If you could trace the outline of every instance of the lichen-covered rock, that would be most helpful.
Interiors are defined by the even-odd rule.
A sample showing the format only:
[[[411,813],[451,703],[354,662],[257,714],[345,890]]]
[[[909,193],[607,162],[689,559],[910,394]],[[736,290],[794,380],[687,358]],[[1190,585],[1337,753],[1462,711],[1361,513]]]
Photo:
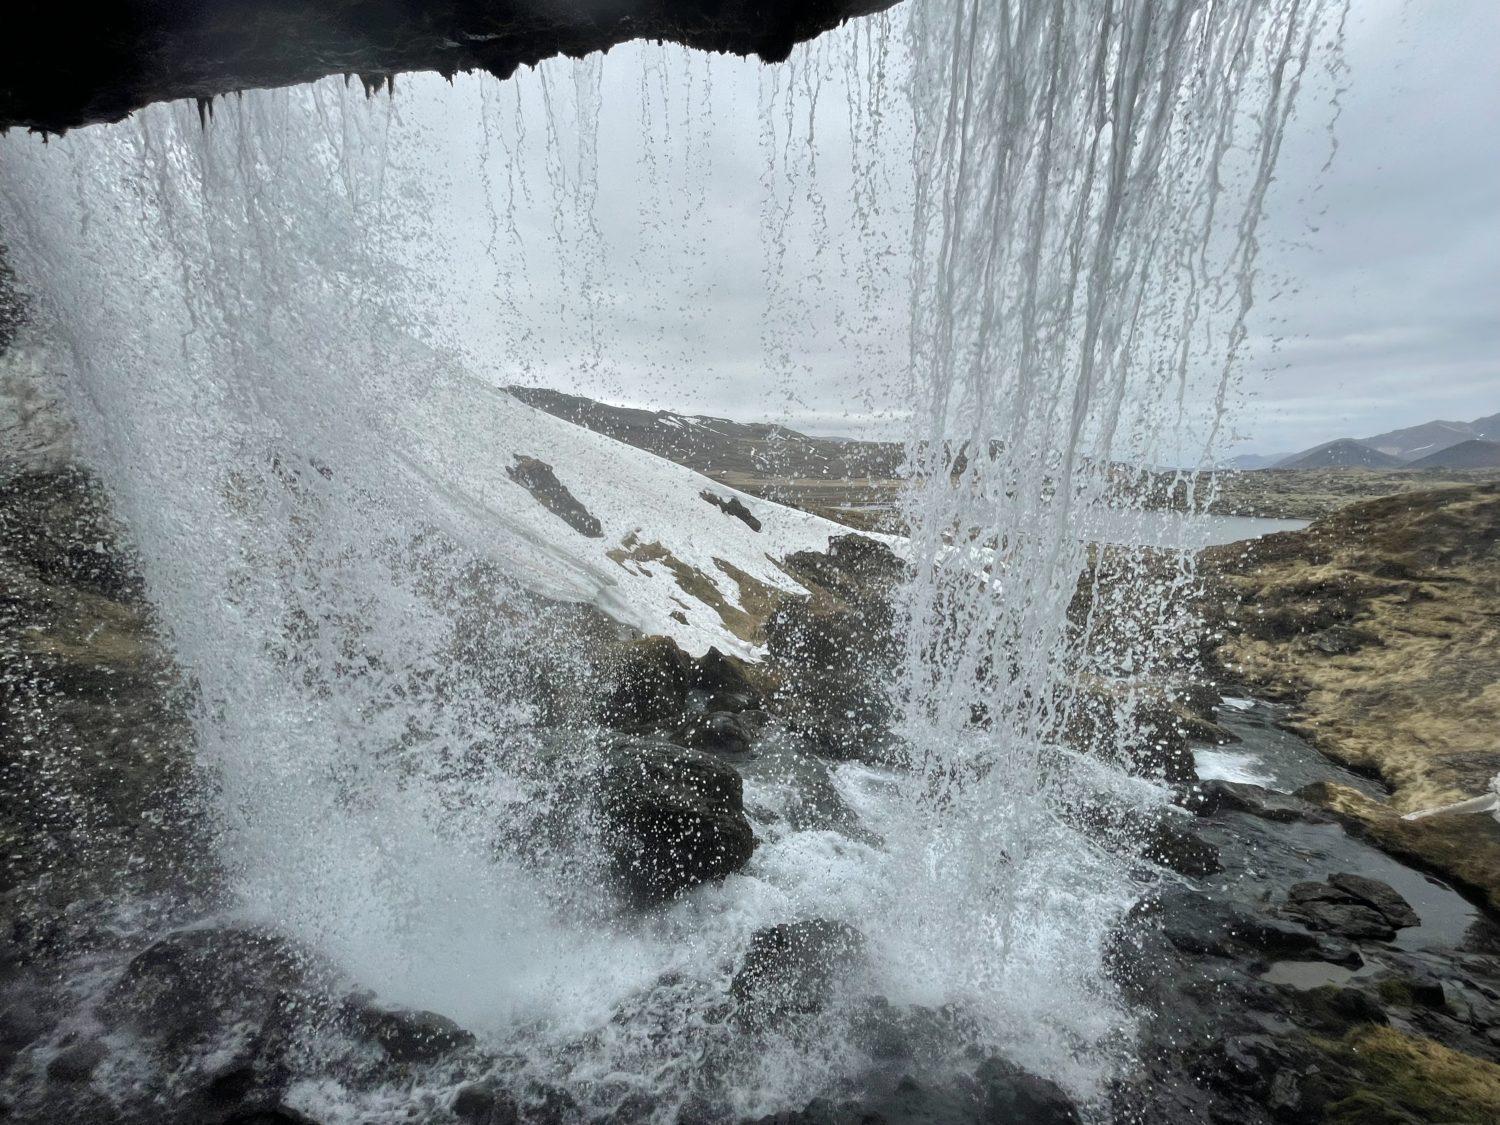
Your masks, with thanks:
[[[622,738],[606,746],[594,782],[600,833],[611,869],[627,896],[641,904],[662,903],[702,883],[718,879],[741,869],[749,860],[755,845],[754,834],[744,811],[743,784],[737,771],[712,755],[658,740]]]

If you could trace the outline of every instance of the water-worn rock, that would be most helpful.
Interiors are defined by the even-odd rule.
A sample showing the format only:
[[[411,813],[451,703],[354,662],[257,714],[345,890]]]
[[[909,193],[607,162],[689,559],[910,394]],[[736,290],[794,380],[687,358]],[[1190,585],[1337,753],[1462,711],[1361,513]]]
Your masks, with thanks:
[[[1313,929],[1356,940],[1391,941],[1398,929],[1418,925],[1421,920],[1400,895],[1386,884],[1359,875],[1339,874],[1330,877],[1326,882],[1301,882],[1289,887],[1284,912],[1304,922]]]
[[[101,1012],[109,1024],[127,1026],[165,1050],[177,1052],[220,1041],[231,1028],[260,1029],[277,1017],[291,998],[303,991],[326,969],[311,954],[278,935],[255,928],[233,926],[190,929],[167,935],[133,958],[110,991]]]
[[[857,534],[832,539],[827,553],[799,552],[785,559],[785,568],[816,593],[809,599],[786,598],[770,615],[765,627],[769,663],[782,674],[776,705],[794,727],[827,755],[843,758],[869,755],[887,730],[893,713],[882,687],[898,651],[891,596],[906,568],[887,545]]]
[[[983,1121],[999,1123],[1010,1122],[1027,1125],[1076,1125],[1080,1120],[1077,1108],[1057,1084],[1032,1074],[1005,1059],[991,1058],[981,1064],[976,1075],[981,1088],[984,1107]]]
[[[738,1005],[738,1016],[750,1027],[768,1027],[783,1019],[817,1012],[826,1005],[841,975],[847,973],[863,948],[863,936],[855,929],[842,923],[818,919],[770,926],[755,933],[741,965],[731,983],[730,992]]]
[[[684,724],[682,730],[684,741],[692,748],[721,754],[740,754],[748,752],[758,732],[757,723],[743,714],[725,711],[715,711],[693,718]]]
[[[699,884],[721,878],[745,866],[755,846],[753,831],[744,813],[742,780],[733,768],[709,754],[654,740],[621,738],[603,748],[603,762],[594,779],[601,833],[612,869],[628,896],[643,904],[663,902]]]
[[[470,1083],[458,1091],[450,1106],[451,1113],[466,1125],[517,1125],[520,1119],[519,1108],[514,1098],[492,1081]]]
[[[474,1036],[451,1019],[431,1011],[385,1008],[375,1004],[370,994],[360,993],[347,999],[344,1006],[345,1014],[352,1028],[377,1042],[394,1063],[430,1063],[474,1043]]]
[[[104,1043],[95,1039],[79,1042],[63,1049],[49,1062],[46,1072],[49,1081],[74,1083],[87,1081],[109,1053]]]

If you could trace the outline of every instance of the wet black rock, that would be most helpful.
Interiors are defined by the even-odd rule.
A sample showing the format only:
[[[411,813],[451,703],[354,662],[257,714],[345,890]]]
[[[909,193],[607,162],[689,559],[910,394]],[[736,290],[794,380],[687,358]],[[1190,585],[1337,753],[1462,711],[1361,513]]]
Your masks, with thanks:
[[[474,1036],[449,1018],[430,1011],[384,1008],[374,1004],[371,994],[361,993],[346,999],[344,1011],[351,1028],[378,1043],[394,1063],[430,1063],[474,1043]]]
[[[683,739],[692,748],[720,754],[742,754],[748,752],[758,733],[758,723],[744,714],[726,711],[715,711],[695,717],[684,724],[682,729]]]
[[[851,1102],[838,1103],[825,1099],[815,1099],[802,1109],[781,1112],[756,1119],[746,1125],[888,1125],[888,1120],[884,1115],[869,1107]]]
[[[730,992],[738,1005],[738,1017],[750,1027],[769,1027],[785,1019],[815,1013],[826,1006],[840,978],[848,973],[863,951],[863,937],[857,930],[843,923],[818,919],[770,926],[755,933],[741,965],[731,983]]]
[[[703,656],[694,662],[691,674],[691,685],[694,690],[704,692],[709,702],[707,709],[739,711],[761,707],[761,692],[747,675],[741,663],[712,647]]]
[[[981,1064],[976,1077],[981,1087],[984,1112],[980,1120],[997,1124],[1034,1125],[1078,1125],[1080,1118],[1076,1107],[1057,1084],[1034,1075],[1005,1059],[991,1058]]]
[[[309,986],[324,969],[308,953],[276,934],[246,927],[209,927],[179,931],[164,937],[133,958],[107,996],[101,1013],[110,1025],[127,1027],[172,1053],[221,1041],[231,1029],[261,1029],[281,1015],[286,1004]]]
[[[1183,804],[1202,817],[1221,811],[1241,812],[1268,821],[1279,823],[1302,821],[1313,823],[1328,823],[1333,819],[1314,809],[1301,799],[1272,791],[1255,785],[1221,780],[1211,780],[1195,785]]]
[[[708,490],[700,492],[700,498],[717,507],[727,515],[740,520],[754,531],[759,532],[762,527],[760,520],[756,518],[747,506],[736,497],[724,498]]]
[[[601,524],[556,476],[552,466],[536,458],[517,454],[514,465],[507,467],[507,476],[525,489],[547,510],[561,519],[576,531],[588,538],[601,538],[603,533]]]
[[[693,660],[671,638],[650,636],[641,638],[629,644],[618,656],[614,670],[615,688],[603,707],[602,719],[612,726],[634,728],[675,721],[684,713],[694,671]]]
[[[605,673],[615,684],[599,713],[602,723],[637,735],[666,731],[677,733],[684,718],[718,711],[738,713],[763,709],[763,693],[738,661],[713,648],[695,661],[670,638],[651,636],[635,639],[611,654]]]
[[[819,593],[815,598],[782,600],[765,625],[769,663],[783,674],[776,705],[792,726],[822,752],[837,758],[868,757],[880,744],[894,713],[882,689],[898,653],[891,596],[906,567],[885,544],[856,534],[834,538],[826,553],[800,552],[787,557],[784,564],[793,575]]]
[[[1403,898],[1388,885],[1366,877],[1338,873],[1324,882],[1303,882],[1295,884],[1288,889],[1284,912],[1314,929],[1350,939],[1388,941],[1395,937],[1396,930],[1420,924],[1420,919]]]
[[[237,1111],[222,1119],[223,1125],[320,1125],[316,1120],[301,1112],[286,1106],[273,1106],[264,1108],[255,1108]]]
[[[81,1083],[87,1081],[109,1053],[104,1043],[95,1039],[80,1041],[64,1048],[49,1062],[46,1072],[48,1079],[55,1082]]]
[[[605,747],[594,785],[602,835],[612,870],[629,897],[644,905],[666,901],[697,885],[739,871],[749,860],[756,842],[744,810],[742,781],[735,769],[711,755],[658,740],[621,738]]]
[[[1153,925],[1172,946],[1183,953],[1230,958],[1258,955],[1283,957],[1316,952],[1319,947],[1318,939],[1299,927],[1261,913],[1249,906],[1207,896],[1189,889],[1174,889],[1138,904],[1130,913],[1131,922]]]
[[[1421,923],[1420,917],[1405,899],[1388,884],[1368,877],[1350,873],[1336,873],[1328,877],[1329,884],[1372,907],[1382,914],[1390,924],[1398,929],[1416,926]]]
[[[520,1120],[520,1111],[514,1098],[492,1081],[485,1081],[470,1084],[460,1089],[449,1106],[453,1116],[466,1125],[516,1125]]]

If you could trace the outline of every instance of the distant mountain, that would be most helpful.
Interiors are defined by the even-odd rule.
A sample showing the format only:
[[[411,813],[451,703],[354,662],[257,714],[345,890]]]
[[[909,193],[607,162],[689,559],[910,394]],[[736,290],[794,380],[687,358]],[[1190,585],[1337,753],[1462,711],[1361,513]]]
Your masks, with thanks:
[[[1341,438],[1292,455],[1270,456],[1250,454],[1240,456],[1228,461],[1229,467],[1242,470],[1270,468],[1328,468],[1349,467],[1390,468],[1419,461],[1454,446],[1473,441],[1500,441],[1500,413],[1467,422],[1436,420],[1363,438]],[[1362,447],[1390,460],[1371,459],[1355,447]],[[1429,467],[1462,467],[1452,463],[1434,461]],[[1491,467],[1486,462],[1466,467]]]
[[[1275,467],[1279,469],[1368,468],[1372,469],[1401,467],[1404,463],[1400,458],[1383,452],[1354,439],[1342,438],[1323,444],[1279,462]]]
[[[1362,439],[1364,444],[1402,460],[1414,460],[1467,440],[1482,436],[1473,423],[1435,420],[1415,426],[1396,430]]]
[[[505,389],[523,403],[707,475],[732,473],[802,479],[883,480],[895,477],[905,456],[901,444],[810,436],[777,424],[738,422],[722,418],[616,406],[550,389],[512,386]]]
[[[1445,468],[1452,469],[1500,468],[1500,442],[1488,440],[1471,439],[1460,442],[1408,463],[1407,467],[1413,469]]]

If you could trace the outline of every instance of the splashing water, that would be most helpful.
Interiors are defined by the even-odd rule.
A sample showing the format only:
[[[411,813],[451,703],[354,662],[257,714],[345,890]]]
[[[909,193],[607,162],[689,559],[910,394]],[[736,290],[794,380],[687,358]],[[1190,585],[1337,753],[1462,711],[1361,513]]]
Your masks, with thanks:
[[[1286,122],[1325,12],[1317,0],[912,1],[904,15],[870,20],[798,52],[794,69],[762,91],[768,306],[812,323],[818,271],[785,284],[800,168],[820,270],[836,237],[819,187],[817,98],[844,52],[855,251],[843,263],[862,299],[836,330],[868,347],[890,264],[873,254],[895,213],[911,228],[909,580],[902,594],[904,658],[890,689],[913,768],[889,774],[843,766],[834,780],[870,836],[767,825],[752,869],[641,921],[600,910],[585,847],[522,864],[496,846],[497,827],[540,816],[551,795],[532,764],[554,753],[526,670],[540,662],[585,679],[575,619],[535,595],[563,596],[587,578],[527,567],[495,514],[507,497],[482,485],[498,412],[472,369],[494,359],[461,339],[450,267],[476,229],[506,293],[549,255],[572,291],[580,369],[602,378],[619,320],[599,218],[602,59],[544,68],[524,113],[521,92],[481,92],[483,207],[444,226],[432,218],[445,189],[422,128],[334,82],[226,100],[205,130],[194,106],[162,106],[46,145],[15,136],[1,143],[0,213],[18,272],[66,354],[80,445],[124,516],[177,658],[193,679],[198,753],[216,785],[223,858],[241,909],[314,943],[393,1001],[443,1010],[572,1089],[588,1112],[618,1110],[644,1095],[662,1119],[687,1106],[728,1117],[802,1104],[869,1065],[835,1011],[819,1032],[747,1052],[721,1001],[751,931],[796,916],[841,917],[870,939],[870,990],[897,1004],[956,1011],[967,1044],[1008,1055],[1095,1098],[1130,1051],[1131,1015],[1102,970],[1105,940],[1134,896],[1129,861],[1068,826],[1070,807],[1100,801],[1148,809],[1167,798],[1064,745],[1083,681],[1111,679],[1126,742],[1139,695],[1192,627],[1169,613],[1190,577],[1187,556],[1170,560],[1151,621],[1109,645],[1068,611],[1109,508],[1132,503],[1141,469],[1162,460],[1207,462],[1246,331],[1260,212]],[[709,135],[693,136],[694,70],[675,123],[665,54],[639,72],[651,193],[674,144],[702,157]],[[502,302],[503,354],[515,370],[536,362],[531,325]],[[769,368],[794,380],[794,330],[770,330]],[[516,179],[526,145],[544,145],[547,189]],[[324,1091],[318,1112],[376,1118],[380,1107]],[[1120,586],[1139,595],[1154,562],[1122,552]],[[885,156],[912,141],[910,200]],[[906,24],[907,97],[899,96],[893,19]],[[533,238],[518,219],[533,191],[551,229]],[[752,780],[751,802],[775,803],[776,785]],[[793,146],[794,105],[807,114],[806,146]],[[692,215],[706,214],[701,180],[685,198]],[[655,216],[646,236],[673,238],[671,220]],[[1102,585],[1094,614],[1114,612]]]

